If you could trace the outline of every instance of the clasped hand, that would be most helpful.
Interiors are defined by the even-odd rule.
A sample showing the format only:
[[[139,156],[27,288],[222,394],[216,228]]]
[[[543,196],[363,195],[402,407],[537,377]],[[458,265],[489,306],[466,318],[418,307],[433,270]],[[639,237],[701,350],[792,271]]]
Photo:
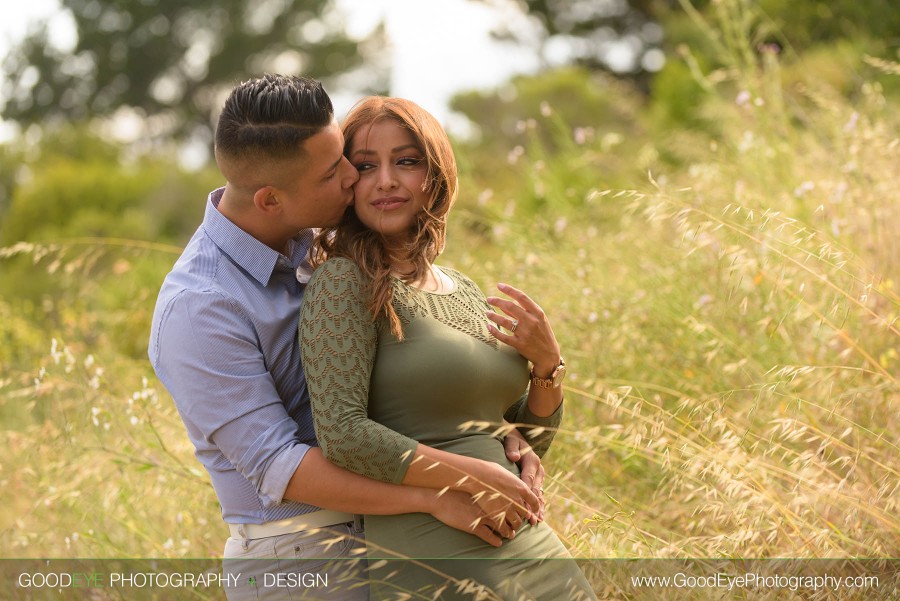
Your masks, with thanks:
[[[466,488],[474,503],[480,508],[482,513],[475,528],[487,528],[504,538],[512,538],[526,520],[534,524],[543,513],[543,499],[522,480],[498,464],[491,462],[484,462],[482,471]]]

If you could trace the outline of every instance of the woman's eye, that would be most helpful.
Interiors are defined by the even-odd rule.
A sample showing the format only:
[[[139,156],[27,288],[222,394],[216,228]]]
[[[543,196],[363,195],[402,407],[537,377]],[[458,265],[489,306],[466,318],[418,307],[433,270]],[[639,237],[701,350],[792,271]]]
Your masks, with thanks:
[[[374,166],[373,164],[366,162],[367,163],[362,163],[358,164],[355,166],[358,172],[363,173],[361,172],[367,171],[373,168]]]
[[[396,164],[403,166],[414,166],[419,164],[422,162],[422,158],[406,157],[398,160]]]

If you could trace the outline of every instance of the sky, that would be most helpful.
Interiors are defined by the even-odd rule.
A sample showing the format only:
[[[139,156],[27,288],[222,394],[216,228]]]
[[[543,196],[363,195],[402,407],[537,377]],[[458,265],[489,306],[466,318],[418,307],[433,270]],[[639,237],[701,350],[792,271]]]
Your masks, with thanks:
[[[393,43],[391,94],[412,99],[447,123],[449,112],[445,105],[453,94],[462,90],[498,87],[514,73],[533,72],[538,67],[535,56],[526,50],[491,40],[489,32],[497,20],[521,18],[513,7],[499,12],[479,3],[466,0],[443,0],[439,2],[414,0],[339,0],[347,15],[349,33],[358,35],[374,27],[382,16],[386,22],[388,35]]]
[[[506,21],[520,17],[513,8],[493,10],[482,4],[466,0],[443,0],[439,2],[414,0],[335,0],[345,13],[348,33],[362,37],[384,19],[392,45],[392,75],[389,93],[413,100],[431,112],[449,129],[464,134],[464,120],[451,114],[446,104],[455,92],[471,89],[489,89],[498,87],[513,74],[531,72],[537,69],[536,58],[526,50],[512,47],[490,39],[489,32],[498,19]],[[71,24],[60,13],[58,0],[6,0],[0,12],[0,55],[5,54],[11,42],[25,35],[28,24],[38,18],[51,17],[51,30],[61,42],[74,40]],[[332,92],[337,116],[343,116],[357,98]],[[11,134],[7,124],[0,126],[0,141]]]

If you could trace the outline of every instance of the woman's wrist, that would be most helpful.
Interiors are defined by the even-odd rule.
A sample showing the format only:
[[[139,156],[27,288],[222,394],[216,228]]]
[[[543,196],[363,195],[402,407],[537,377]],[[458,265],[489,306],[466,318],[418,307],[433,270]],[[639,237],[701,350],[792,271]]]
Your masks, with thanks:
[[[532,374],[537,377],[542,378],[549,378],[560,364],[562,359],[561,354],[558,350],[557,352],[532,364]]]
[[[541,399],[531,395],[528,400],[528,409],[533,415],[539,418],[547,418],[553,415],[559,408],[562,403],[562,397],[561,393],[558,394],[554,391],[546,391],[551,394],[544,393],[540,394]]]
[[[537,377],[542,378],[549,378],[559,364],[559,356],[556,360],[547,362],[537,363],[533,364],[532,374]]]

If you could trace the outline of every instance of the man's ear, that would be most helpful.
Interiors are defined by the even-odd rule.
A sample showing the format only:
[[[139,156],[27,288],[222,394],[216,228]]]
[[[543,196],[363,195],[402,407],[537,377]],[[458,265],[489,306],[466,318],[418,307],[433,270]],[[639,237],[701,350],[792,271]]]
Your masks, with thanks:
[[[261,211],[267,213],[274,213],[281,210],[281,204],[278,198],[276,189],[272,186],[265,186],[260,188],[254,193],[253,202],[256,208]]]

